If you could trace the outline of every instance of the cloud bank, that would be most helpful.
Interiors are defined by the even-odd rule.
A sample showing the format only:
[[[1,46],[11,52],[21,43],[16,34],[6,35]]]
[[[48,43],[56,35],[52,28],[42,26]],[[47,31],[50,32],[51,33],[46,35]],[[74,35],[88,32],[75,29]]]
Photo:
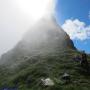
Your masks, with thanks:
[[[48,15],[53,14],[55,10],[53,9],[55,9],[56,1],[57,0],[15,0],[14,3],[15,4],[16,4],[18,9],[20,9],[20,11],[27,15],[27,17],[28,15],[30,19],[31,17],[34,21],[38,20],[44,16]]]
[[[0,0],[0,55],[6,52],[12,48],[17,44],[20,39],[22,39],[24,33],[28,31],[29,29],[36,21],[37,20],[42,17],[42,14],[44,14],[44,10],[46,10],[45,12],[47,15],[50,14],[54,13],[54,9],[56,4],[56,0]]]
[[[63,29],[65,30],[72,40],[76,40],[74,39],[79,40],[83,40],[90,39],[90,25],[86,26],[86,24],[78,19],[74,19],[74,20],[73,20],[70,19],[66,20],[64,24],[62,26]]]

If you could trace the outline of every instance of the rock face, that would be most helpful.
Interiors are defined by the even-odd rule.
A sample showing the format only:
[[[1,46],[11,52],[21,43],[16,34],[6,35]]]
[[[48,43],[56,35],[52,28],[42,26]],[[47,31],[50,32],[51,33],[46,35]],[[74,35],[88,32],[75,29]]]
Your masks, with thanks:
[[[32,27],[30,29],[24,36],[22,40],[17,44],[15,48],[14,48],[10,51],[3,55],[2,56],[0,62],[1,62],[0,64],[9,65],[9,66],[15,64],[13,65],[18,64],[21,62],[25,61],[25,60],[28,56],[29,58],[32,57],[40,55],[48,55],[46,54],[50,55],[52,53],[56,53],[56,51],[62,51],[68,49],[75,49],[75,48],[72,41],[71,41],[69,37],[62,29],[57,23],[55,19],[52,17],[46,17],[48,18],[43,18]]]

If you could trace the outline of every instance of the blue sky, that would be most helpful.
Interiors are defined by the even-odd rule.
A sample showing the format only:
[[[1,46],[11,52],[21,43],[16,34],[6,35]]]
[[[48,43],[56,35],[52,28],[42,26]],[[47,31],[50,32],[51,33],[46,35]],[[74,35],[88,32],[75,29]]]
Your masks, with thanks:
[[[59,24],[63,26],[63,30],[64,28],[66,32],[71,35],[71,39],[72,39],[76,47],[80,50],[84,50],[89,53],[90,53],[90,14],[89,16],[90,10],[90,0],[58,0],[56,8],[56,17]],[[72,30],[68,30],[71,26]],[[75,30],[76,28],[76,32]],[[75,35],[76,34],[78,35]]]
[[[43,2],[42,4],[43,1],[48,2],[49,0],[4,0],[0,0],[0,55],[6,52],[11,49],[22,39],[23,35],[30,27],[32,23],[33,19],[38,19],[39,13],[41,17],[44,10],[40,7],[43,7],[45,5],[46,8],[46,6]],[[85,50],[90,53],[90,0],[58,0],[56,7],[56,18],[58,22],[62,27],[70,36],[71,39],[73,40],[76,47],[81,50]],[[50,7],[47,8],[48,12],[49,13],[53,11],[53,7],[52,9],[53,4],[55,4],[54,0],[50,0],[51,1],[49,4]],[[36,2],[36,3],[33,2],[37,1]]]

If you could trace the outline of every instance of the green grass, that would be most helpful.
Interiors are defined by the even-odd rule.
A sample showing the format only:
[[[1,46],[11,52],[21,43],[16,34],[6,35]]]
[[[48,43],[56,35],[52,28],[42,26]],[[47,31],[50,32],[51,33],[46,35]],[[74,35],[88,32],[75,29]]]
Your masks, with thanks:
[[[6,86],[13,87],[18,86],[18,90],[90,90],[90,76],[81,72],[80,69],[80,63],[78,62],[74,62],[72,59],[75,54],[80,54],[80,53],[74,50],[65,50],[67,51],[58,52],[53,54],[53,53],[49,55],[48,54],[44,56],[41,56],[32,58],[32,60],[37,60],[37,62],[31,64],[30,59],[25,62],[21,63],[21,65],[19,65],[17,69],[11,70],[1,70],[0,77],[0,87],[2,87],[6,85]],[[43,77],[47,77],[45,78],[50,77],[55,83],[56,84],[52,87],[43,87],[40,83],[40,79]],[[70,74],[71,78],[71,83],[70,83],[66,85],[65,85],[61,79],[62,76],[64,72],[68,72]],[[90,61],[90,56],[88,56],[88,60]],[[6,74],[2,76],[3,73],[7,73]]]

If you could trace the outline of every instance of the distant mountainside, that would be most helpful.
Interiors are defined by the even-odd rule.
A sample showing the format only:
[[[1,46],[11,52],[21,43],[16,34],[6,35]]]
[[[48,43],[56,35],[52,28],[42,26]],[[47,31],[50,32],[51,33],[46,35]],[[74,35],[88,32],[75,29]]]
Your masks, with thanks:
[[[23,58],[28,58],[29,56],[29,58],[34,56],[41,55],[49,54],[54,53],[58,50],[58,51],[62,51],[68,49],[66,48],[75,49],[73,42],[71,41],[69,37],[64,30],[63,31],[57,23],[54,17],[46,17],[48,18],[43,18],[38,22],[31,28],[30,29],[25,35],[21,41],[17,44],[15,48],[14,48],[10,51],[3,55],[2,56],[0,64],[3,64],[8,65],[13,67],[14,65],[18,65],[19,63],[20,61],[20,63],[24,61]]]
[[[75,62],[72,58],[76,55],[80,55],[80,52],[77,51],[72,41],[64,30],[62,30],[53,17],[45,17],[47,18],[43,18],[32,27],[30,29],[24,36],[22,40],[11,50],[4,54],[2,56],[0,60],[0,90],[7,90],[7,89],[8,88],[12,88],[8,90],[14,90],[12,89],[19,90],[90,90],[90,77],[87,73],[83,73],[80,66],[80,62]],[[40,80],[43,78],[50,78],[54,81],[55,85],[50,87],[45,87],[42,85]],[[62,76],[66,71],[70,75],[71,81],[69,84],[64,84],[61,78]],[[88,56],[88,60],[90,60],[90,56]]]

